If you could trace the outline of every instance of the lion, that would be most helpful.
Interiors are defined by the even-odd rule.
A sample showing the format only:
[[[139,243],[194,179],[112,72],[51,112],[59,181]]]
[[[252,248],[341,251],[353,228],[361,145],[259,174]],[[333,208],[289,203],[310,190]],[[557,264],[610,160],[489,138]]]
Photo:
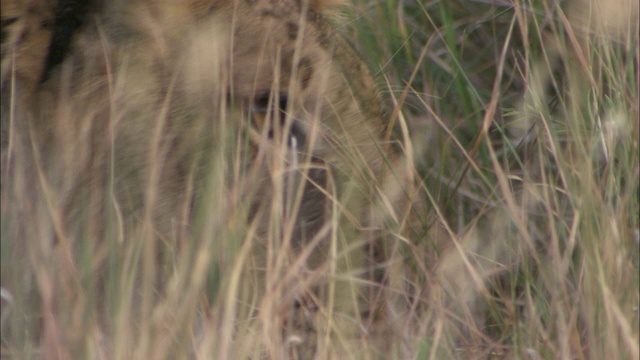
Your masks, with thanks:
[[[379,232],[371,216],[391,155],[385,134],[389,133],[384,107],[366,63],[328,20],[338,5],[330,0],[135,0],[96,1],[80,8],[93,10],[66,38],[56,38],[51,19],[65,2],[20,2],[22,14],[5,23],[5,8],[16,2],[3,1],[2,99],[2,198],[3,242],[10,241],[12,254],[33,277],[27,295],[46,315],[37,326],[44,351],[71,356],[87,335],[65,332],[61,324],[76,321],[88,294],[97,293],[99,349],[117,356],[179,353],[179,346],[167,345],[157,339],[174,338],[184,331],[197,333],[194,338],[218,344],[208,349],[216,358],[263,357],[281,358],[342,357],[336,351],[356,357],[375,343],[370,325],[379,317],[380,259]],[[186,311],[193,317],[203,296],[216,305],[215,326],[170,326],[158,319]],[[89,288],[81,278],[81,261],[88,261],[95,270]],[[210,291],[210,271],[230,274]],[[118,288],[116,310],[108,311],[108,291]],[[262,344],[249,345],[246,335],[264,333]],[[3,287],[17,286],[17,280],[3,272]],[[109,276],[115,265],[124,277]],[[15,35],[5,43],[5,29]],[[135,323],[139,332],[126,333]]]

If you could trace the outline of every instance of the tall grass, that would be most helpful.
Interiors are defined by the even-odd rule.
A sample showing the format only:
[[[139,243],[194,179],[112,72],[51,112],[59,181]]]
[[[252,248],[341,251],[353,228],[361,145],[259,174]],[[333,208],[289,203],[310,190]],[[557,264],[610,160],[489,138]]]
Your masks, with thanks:
[[[432,220],[426,222],[426,236],[410,238],[404,254],[404,290],[409,309],[404,324],[412,329],[404,333],[408,339],[397,353],[398,358],[638,358],[639,245],[638,160],[638,4],[630,1],[600,2],[493,1],[375,2],[363,1],[356,4],[355,35],[363,55],[380,75],[389,96],[397,99],[414,132],[413,142],[428,150],[416,156]],[[445,252],[433,261],[434,243]],[[448,241],[453,251],[439,245]]]
[[[117,181],[113,168],[101,183],[91,183],[79,197],[78,229],[64,229],[55,221],[64,216],[63,194],[49,194],[45,177],[24,180],[24,192],[37,190],[48,206],[31,215],[36,232],[24,242],[16,242],[11,228],[17,214],[3,198],[1,255],[2,285],[2,358],[199,358],[203,359],[310,358],[314,355],[294,345],[313,341],[317,358],[445,359],[450,358],[638,359],[640,283],[639,137],[638,100],[640,57],[637,2],[620,0],[605,20],[600,2],[559,4],[545,1],[356,1],[353,8],[353,17],[341,28],[369,64],[388,102],[390,116],[397,125],[398,150],[414,160],[401,169],[392,157],[387,160],[405,188],[393,192],[412,196],[412,204],[370,195],[369,202],[381,206],[380,227],[357,235],[340,233],[346,223],[357,222],[342,198],[332,202],[334,217],[309,246],[291,256],[293,223],[280,215],[298,211],[301,197],[277,198],[251,215],[251,202],[262,195],[265,185],[258,175],[270,174],[281,180],[268,184],[276,190],[297,184],[301,179],[281,177],[291,163],[279,162],[277,154],[258,165],[248,163],[246,129],[230,124],[213,139],[204,184],[186,179],[185,195],[201,186],[200,200],[177,211],[194,218],[193,233],[188,235],[179,220],[169,225],[170,236],[157,237],[151,226],[131,231],[117,203],[95,204]],[[382,282],[367,286],[386,290],[382,298],[374,291],[371,308],[383,308],[376,326],[361,318],[344,320],[332,301],[356,302],[363,280],[358,270],[344,265],[348,253],[368,241],[369,233],[385,238],[387,255],[378,267],[385,271]],[[358,342],[354,353],[343,324],[371,325],[365,332],[382,335]],[[307,263],[321,239],[330,239],[327,252],[335,259],[310,270]],[[327,285],[324,291],[353,293],[344,300],[326,294],[329,304],[305,290],[319,283]],[[65,149],[65,160],[81,155],[87,143]],[[297,166],[309,169],[319,165],[301,158]],[[339,244],[347,235],[358,239],[349,245]],[[62,180],[54,185],[60,190],[73,183]],[[160,190],[150,181],[149,196]],[[107,242],[97,240],[100,228]]]

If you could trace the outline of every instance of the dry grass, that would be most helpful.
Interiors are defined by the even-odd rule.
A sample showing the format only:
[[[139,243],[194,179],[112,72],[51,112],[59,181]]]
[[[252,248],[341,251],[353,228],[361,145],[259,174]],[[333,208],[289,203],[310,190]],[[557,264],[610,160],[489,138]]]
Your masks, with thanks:
[[[378,354],[379,344],[359,343],[360,353],[344,353],[348,340],[342,337],[335,303],[321,304],[314,316],[292,306],[301,290],[321,281],[331,293],[338,287],[358,289],[357,269],[340,272],[339,259],[311,271],[304,265],[315,249],[310,244],[295,257],[287,257],[293,224],[277,216],[297,209],[300,200],[277,198],[260,216],[270,217],[268,230],[246,220],[252,197],[261,190],[253,164],[246,164],[244,129],[228,128],[216,135],[205,191],[194,209],[194,234],[187,239],[178,223],[174,235],[157,244],[150,228],[129,235],[116,206],[110,206],[101,225],[108,233],[108,243],[95,241],[90,223],[69,243],[55,224],[63,211],[54,205],[33,215],[34,228],[49,230],[28,243],[11,242],[11,204],[2,201],[2,358],[165,358],[240,359],[264,356],[309,358],[309,354],[294,354],[288,346],[307,339],[299,331],[286,338],[281,328],[287,318],[313,322],[318,328],[318,358],[383,358],[412,359],[480,358],[569,359],[639,359],[640,285],[639,134],[638,100],[640,56],[637,1],[618,0],[602,11],[598,0],[591,7],[572,2],[561,7],[550,1],[400,1],[376,2],[361,0],[354,5],[355,18],[343,28],[371,66],[389,101],[391,119],[397,123],[399,146],[416,166],[394,165],[403,180],[422,192],[410,209],[394,204],[394,197],[382,202],[379,234],[388,245],[388,261],[384,261],[387,323],[381,326],[390,354]],[[324,227],[336,260],[352,249],[338,244],[348,214]],[[286,164],[266,159],[270,174],[282,173]],[[59,194],[48,194],[43,179],[29,179],[53,200]],[[275,189],[297,182],[276,176]],[[158,247],[168,251],[161,263],[155,255]],[[264,239],[264,252],[256,256],[255,245]],[[333,201],[334,214],[342,214],[341,201]],[[82,195],[90,210],[91,194]]]
[[[413,144],[428,150],[418,157],[423,188],[429,200],[431,220],[426,221],[426,236],[410,238],[403,252],[406,265],[403,274],[406,303],[405,340],[397,358],[639,358],[638,350],[638,180],[638,4],[632,1],[606,2],[569,2],[560,6],[554,2],[467,1],[375,3],[364,1],[357,4],[357,34],[363,54],[386,80],[387,92],[399,102],[414,131]],[[442,244],[441,235],[455,245],[433,261],[434,244]]]

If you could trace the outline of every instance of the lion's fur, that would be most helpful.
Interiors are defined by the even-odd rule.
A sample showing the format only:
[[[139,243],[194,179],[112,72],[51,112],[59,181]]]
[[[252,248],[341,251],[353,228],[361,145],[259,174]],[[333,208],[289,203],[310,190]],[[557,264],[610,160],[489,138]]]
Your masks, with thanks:
[[[368,215],[383,172],[385,153],[381,144],[386,125],[379,97],[365,63],[324,18],[337,2],[281,0],[106,1],[73,37],[68,58],[40,83],[52,29],[40,26],[35,33],[4,26],[5,10],[16,3],[3,0],[3,31],[16,31],[6,44],[3,36],[2,93],[2,220],[10,222],[10,238],[24,248],[33,267],[59,256],[62,268],[74,268],[82,242],[93,243],[95,270],[105,267],[109,253],[133,241],[141,241],[140,304],[139,322],[145,319],[144,307],[166,291],[161,279],[188,256],[184,246],[211,251],[210,264],[225,263],[230,247],[220,233],[238,233],[256,249],[247,265],[265,284],[254,285],[258,293],[279,291],[283,303],[276,307],[284,312],[305,296],[332,308],[324,326],[316,321],[312,332],[338,332],[360,339],[366,315],[374,310],[364,304],[369,245],[376,239]],[[42,273],[36,283],[72,281],[73,275],[60,273],[53,279]],[[26,2],[21,10],[35,17]],[[105,292],[104,279],[97,280],[98,288]],[[308,340],[305,346],[315,348],[317,340]]]

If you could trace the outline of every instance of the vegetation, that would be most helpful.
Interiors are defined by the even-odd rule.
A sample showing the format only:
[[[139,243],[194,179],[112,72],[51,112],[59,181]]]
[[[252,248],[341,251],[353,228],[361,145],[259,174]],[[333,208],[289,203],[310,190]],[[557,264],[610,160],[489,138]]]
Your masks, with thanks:
[[[404,277],[407,302],[412,310],[404,324],[413,324],[398,358],[461,358],[638,359],[639,250],[638,89],[638,3],[631,1],[599,2],[505,1],[453,1],[358,1],[353,29],[362,53],[379,76],[387,94],[402,111],[411,130],[414,148],[427,149],[416,156],[423,190],[427,193],[430,217],[422,237],[412,237],[404,252]],[[424,262],[431,257],[437,223],[462,235],[455,254],[441,256],[436,266]],[[458,284],[447,288],[453,295],[435,300],[423,294],[434,288],[429,278]],[[477,297],[465,295],[464,286],[477,291]],[[455,312],[451,312],[451,303],[457,303]]]
[[[388,136],[403,156],[414,159],[415,167],[403,174],[420,193],[408,211],[389,214],[384,235],[389,251],[384,285],[389,293],[384,306],[391,359],[489,359],[639,359],[640,315],[640,194],[639,123],[640,45],[638,37],[638,5],[636,0],[584,1],[482,1],[356,0],[350,16],[340,28],[370,65],[383,92],[396,133]],[[104,221],[112,225],[113,241],[107,244],[94,242],[88,229],[84,240],[69,244],[16,244],[9,241],[10,221],[2,221],[1,263],[2,277],[2,358],[244,358],[279,353],[270,347],[277,343],[287,286],[257,296],[257,282],[292,281],[300,270],[300,262],[279,260],[260,281],[246,269],[254,259],[246,245],[256,228],[238,225],[248,214],[243,202],[222,206],[219,198],[230,191],[222,176],[212,175],[195,221],[201,238],[185,243],[177,241],[161,245],[173,250],[162,265],[145,252],[144,234],[131,241],[122,241],[117,213]],[[333,342],[327,341],[319,356],[349,358],[332,350]],[[228,151],[219,151],[213,162],[223,164]],[[233,136],[220,137],[234,148]],[[373,346],[368,357],[381,356]]]

